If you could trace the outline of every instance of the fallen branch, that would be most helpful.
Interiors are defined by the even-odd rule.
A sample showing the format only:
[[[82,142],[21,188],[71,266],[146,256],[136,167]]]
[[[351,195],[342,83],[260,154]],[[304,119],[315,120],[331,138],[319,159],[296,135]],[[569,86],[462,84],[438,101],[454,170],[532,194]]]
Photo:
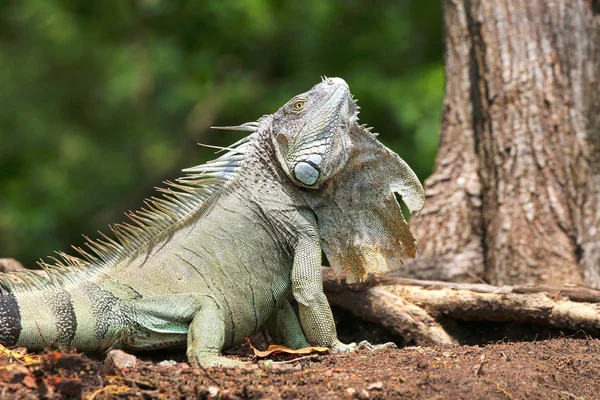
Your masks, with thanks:
[[[391,277],[374,277],[361,284],[347,285],[337,278],[329,268],[323,268],[325,292],[332,304],[347,310],[364,319],[379,323],[394,332],[420,345],[457,343],[436,320],[442,316],[467,321],[510,321],[543,325],[550,327],[574,331],[582,330],[591,335],[600,335],[600,291],[580,286],[536,286],[530,285],[497,287],[492,285],[435,281],[423,281]]]

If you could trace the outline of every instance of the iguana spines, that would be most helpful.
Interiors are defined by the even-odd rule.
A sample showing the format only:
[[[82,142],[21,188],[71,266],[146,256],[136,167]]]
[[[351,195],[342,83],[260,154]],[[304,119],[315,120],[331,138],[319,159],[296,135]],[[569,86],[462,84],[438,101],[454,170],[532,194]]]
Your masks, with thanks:
[[[41,260],[37,263],[43,271],[33,270],[18,271],[10,274],[0,274],[0,293],[19,292],[48,289],[50,287],[78,284],[111,267],[153,242],[158,240],[191,215],[201,210],[208,200],[215,197],[235,175],[244,160],[244,154],[253,138],[251,134],[226,148],[227,152],[213,161],[182,170],[189,173],[173,182],[166,181],[167,188],[157,188],[163,197],[153,197],[144,201],[146,207],[134,212],[126,212],[129,222],[112,225],[110,228],[115,237],[114,239],[99,231],[101,238],[95,240],[84,235],[89,251],[73,246],[81,257],[76,257],[60,251],[55,252],[58,257],[50,256],[52,264]],[[259,123],[249,123],[242,126],[243,130],[254,132]]]

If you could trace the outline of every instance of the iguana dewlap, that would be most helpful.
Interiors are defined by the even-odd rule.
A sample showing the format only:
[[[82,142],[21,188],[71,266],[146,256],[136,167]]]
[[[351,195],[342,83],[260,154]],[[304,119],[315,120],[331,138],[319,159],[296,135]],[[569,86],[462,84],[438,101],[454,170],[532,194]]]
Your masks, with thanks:
[[[212,162],[186,170],[189,174],[175,183],[169,182],[163,197],[149,200],[145,209],[129,214],[131,222],[112,226],[116,241],[108,237],[88,243],[91,253],[78,248],[81,258],[64,255],[53,265],[42,263],[43,271],[27,271],[0,275],[0,343],[6,346],[24,346],[34,351],[57,344],[92,352],[118,348],[134,351],[187,344],[187,354],[192,365],[235,365],[235,361],[219,356],[222,350],[234,346],[266,324],[277,343],[293,348],[315,345],[331,347],[333,351],[349,351],[357,346],[342,344],[337,338],[333,317],[322,288],[321,261],[322,248],[336,272],[345,271],[350,282],[364,279],[368,273],[384,274],[401,266],[403,255],[415,256],[416,244],[393,193],[399,194],[411,213],[421,209],[424,198],[422,186],[407,164],[382,144],[364,126],[358,125],[358,109],[345,81],[339,78],[326,78],[310,90],[291,99],[274,114],[232,129],[252,132]],[[298,317],[287,299],[291,293],[298,304]]]

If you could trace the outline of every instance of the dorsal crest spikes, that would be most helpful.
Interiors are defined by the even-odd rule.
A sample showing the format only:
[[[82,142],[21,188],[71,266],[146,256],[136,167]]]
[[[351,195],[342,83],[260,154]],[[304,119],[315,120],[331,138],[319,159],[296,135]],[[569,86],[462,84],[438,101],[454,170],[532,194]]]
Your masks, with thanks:
[[[188,174],[173,181],[165,181],[166,188],[157,188],[162,197],[152,197],[144,201],[145,208],[125,213],[130,221],[110,226],[114,239],[99,231],[100,238],[93,240],[84,235],[90,253],[78,247],[73,247],[80,257],[71,256],[57,251],[57,257],[50,256],[51,263],[40,260],[38,264],[42,270],[28,270],[5,274],[0,274],[0,293],[49,289],[54,286],[82,283],[97,273],[118,263],[128,257],[137,250],[201,208],[210,197],[217,196],[236,175],[244,160],[259,126],[260,120],[236,126],[214,128],[252,132],[229,147],[210,146],[220,150],[216,153],[225,152],[221,156],[204,164],[182,170]]]

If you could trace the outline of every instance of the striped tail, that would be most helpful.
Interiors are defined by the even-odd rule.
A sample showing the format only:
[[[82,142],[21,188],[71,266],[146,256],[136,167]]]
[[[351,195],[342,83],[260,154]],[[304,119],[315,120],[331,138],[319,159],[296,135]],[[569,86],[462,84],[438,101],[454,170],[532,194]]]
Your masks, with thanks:
[[[135,309],[130,304],[93,281],[64,288],[58,285],[47,288],[20,292],[3,291],[0,295],[0,343],[6,346],[23,346],[30,350],[42,350],[46,348],[62,346],[88,352],[100,352],[112,348],[131,345],[133,328],[137,326]]]
[[[71,296],[68,292],[60,288],[53,288],[46,290],[37,290],[19,293],[5,292],[0,296],[0,342],[6,346],[23,346],[31,350],[40,350],[48,347],[65,346],[69,347],[73,346],[77,328],[77,319]]]
[[[8,347],[17,345],[22,329],[20,308],[16,296],[11,292],[5,292],[0,295],[0,344]]]

